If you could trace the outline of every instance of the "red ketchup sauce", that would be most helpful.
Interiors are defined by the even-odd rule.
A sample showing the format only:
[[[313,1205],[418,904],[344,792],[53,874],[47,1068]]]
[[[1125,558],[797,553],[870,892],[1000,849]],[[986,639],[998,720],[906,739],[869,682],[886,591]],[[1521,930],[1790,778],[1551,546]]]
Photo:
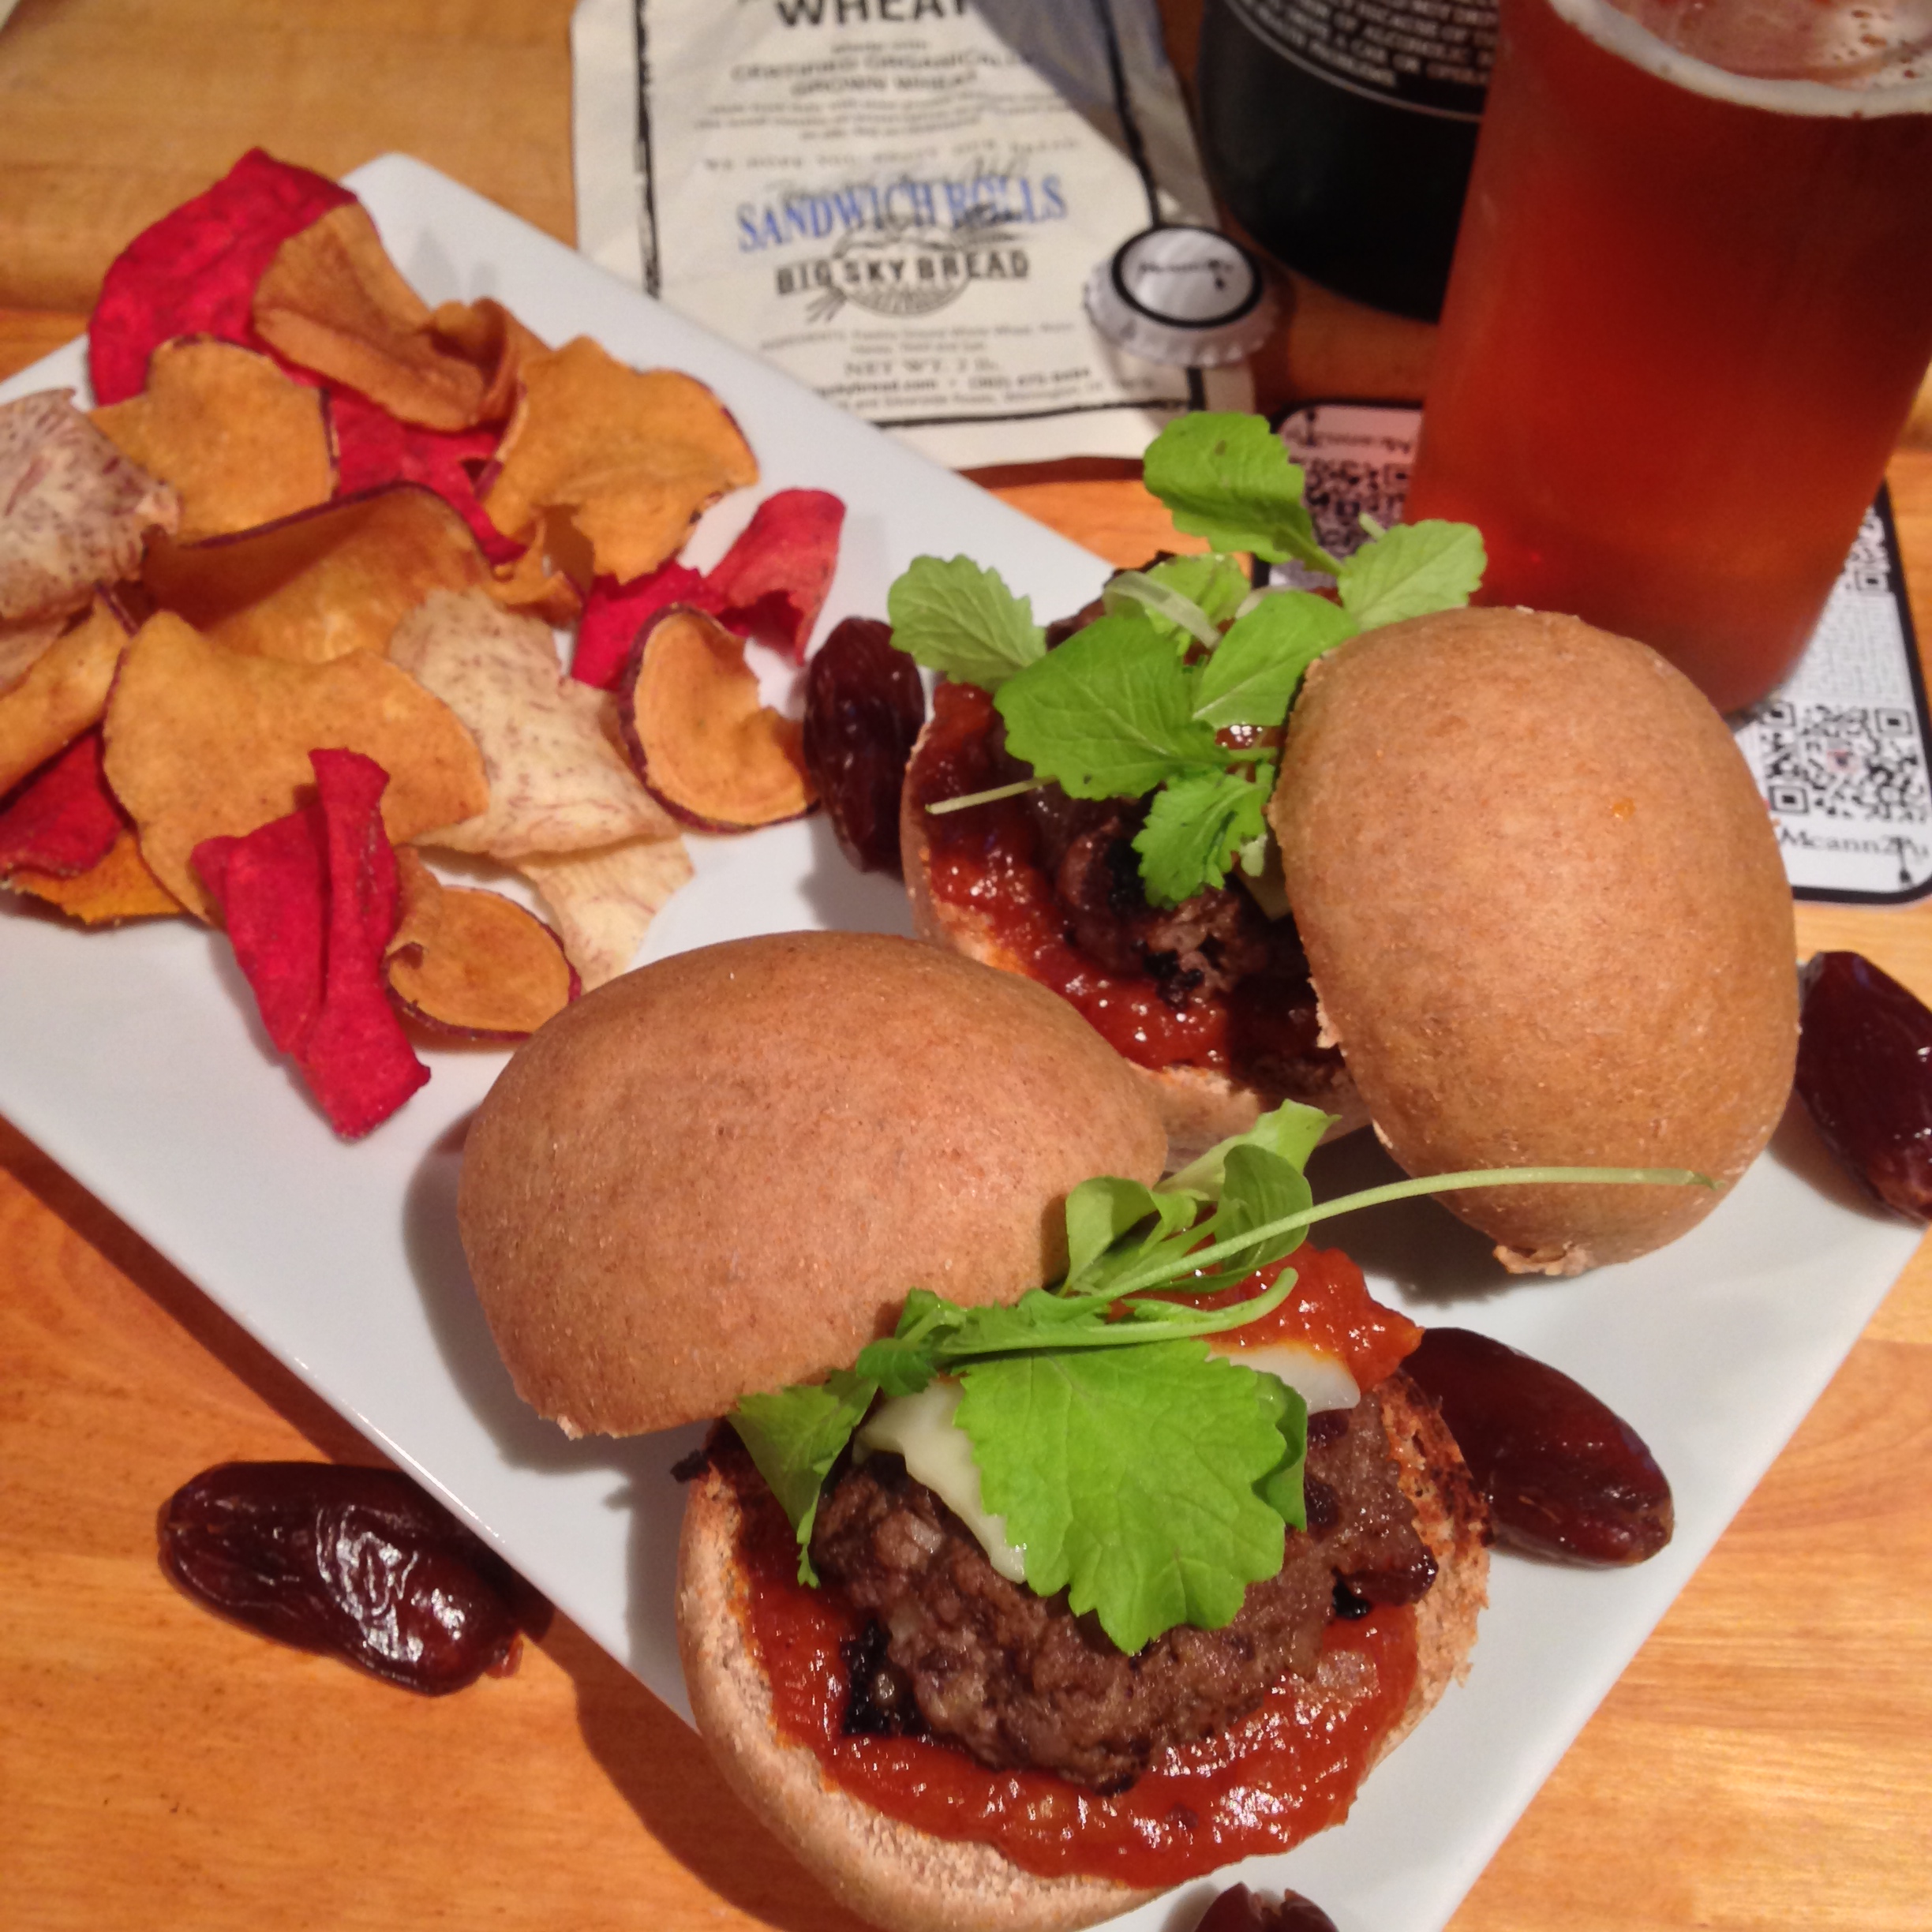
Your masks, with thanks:
[[[1151,979],[1110,974],[1070,943],[1047,876],[1035,862],[1036,836],[1024,799],[1013,798],[927,818],[932,890],[939,902],[970,911],[986,922],[997,942],[1022,964],[1028,974],[1067,998],[1122,1056],[1151,1069],[1183,1063],[1225,1069],[1228,1063],[1229,1010],[1225,999],[1198,994],[1179,1012],[1166,1004]],[[1004,778],[993,772],[989,736],[996,718],[992,698],[977,686],[948,683],[935,691],[933,726],[908,778],[920,806],[991,788]]]
[[[867,1619],[832,1590],[809,1589],[796,1581],[797,1544],[788,1522],[732,1438],[725,1436],[713,1451],[742,1503],[740,1559],[749,1586],[743,1612],[751,1640],[773,1689],[774,1721],[781,1735],[812,1750],[833,1783],[888,1815],[941,1838],[987,1842],[1035,1874],[1099,1876],[1138,1887],[1168,1887],[1249,1855],[1282,1850],[1345,1817],[1378,1744],[1404,1709],[1416,1679],[1417,1650],[1413,1608],[1378,1606],[1358,1620],[1329,1623],[1320,1683],[1286,1677],[1250,1715],[1214,1736],[1171,1751],[1124,1792],[1103,1797],[1047,1773],[989,1769],[957,1747],[926,1739],[843,1735],[850,1680],[840,1646],[859,1636]],[[1413,1349],[1421,1331],[1368,1296],[1360,1271],[1342,1253],[1306,1248],[1205,1305],[1249,1297],[1292,1264],[1297,1283],[1282,1309],[1249,1331],[1256,1340],[1306,1339],[1341,1354],[1365,1388]]]
[[[1361,1270],[1341,1250],[1322,1250],[1306,1243],[1284,1260],[1268,1264],[1234,1287],[1206,1296],[1181,1297],[1199,1307],[1218,1309],[1252,1298],[1274,1285],[1284,1269],[1294,1269],[1296,1283],[1279,1308],[1259,1320],[1213,1339],[1215,1346],[1232,1349],[1300,1340],[1343,1360],[1360,1389],[1368,1390],[1393,1371],[1421,1342],[1423,1329],[1398,1312],[1380,1304],[1369,1294]]]

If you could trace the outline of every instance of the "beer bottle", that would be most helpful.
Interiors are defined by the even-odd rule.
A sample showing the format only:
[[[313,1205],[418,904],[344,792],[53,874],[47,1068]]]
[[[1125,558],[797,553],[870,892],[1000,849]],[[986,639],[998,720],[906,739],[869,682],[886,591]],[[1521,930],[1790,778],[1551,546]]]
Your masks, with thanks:
[[[1316,282],[1368,305],[1428,320],[1437,317],[1447,279],[1495,43],[1496,0],[1205,0],[1196,73],[1206,165],[1229,210],[1262,246]]]

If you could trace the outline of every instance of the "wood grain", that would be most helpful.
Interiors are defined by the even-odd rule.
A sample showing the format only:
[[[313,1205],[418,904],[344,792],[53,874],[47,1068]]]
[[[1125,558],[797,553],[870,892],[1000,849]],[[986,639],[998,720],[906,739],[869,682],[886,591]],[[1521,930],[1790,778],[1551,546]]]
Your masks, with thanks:
[[[268,1643],[194,1609],[161,1576],[153,1518],[167,1492],[204,1465],[231,1457],[367,1456],[355,1433],[28,1142],[0,1124],[0,1814],[8,1822],[0,1924],[58,1932],[123,1925],[222,1932],[431,1926],[851,1932],[853,1926],[738,1809],[676,1720],[566,1622],[556,1623],[513,1678],[430,1702]],[[1932,1253],[1922,1249],[1813,1414],[1541,1794],[1455,1919],[1453,1932],[1922,1932],[1932,1893]],[[133,232],[256,144],[334,172],[395,148],[414,152],[556,235],[571,234],[566,0],[24,0],[0,33],[0,374],[77,333],[104,266]],[[1432,337],[1292,283],[1285,324],[1256,362],[1264,398],[1419,394]],[[1121,564],[1170,541],[1163,513],[1117,466],[987,476],[1006,498]],[[1800,908],[1802,948],[1852,946],[1932,997],[1932,909]],[[1920,638],[1932,636],[1932,455],[1901,455],[1892,477]],[[1171,42],[1185,62],[1199,0],[1167,0]]]

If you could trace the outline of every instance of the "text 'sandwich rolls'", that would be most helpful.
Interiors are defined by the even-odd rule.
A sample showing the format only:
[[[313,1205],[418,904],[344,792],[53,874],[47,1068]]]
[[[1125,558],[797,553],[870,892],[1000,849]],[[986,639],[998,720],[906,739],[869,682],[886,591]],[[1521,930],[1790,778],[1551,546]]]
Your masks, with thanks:
[[[1280,1849],[1346,1814],[1360,1779],[1464,1668],[1485,1589],[1487,1514],[1451,1439],[1398,1367],[1420,1331],[1371,1299],[1345,1258],[1299,1246],[1238,1281],[1197,1280],[1200,1239],[1245,1240],[1242,1192],[1291,1206],[1321,1118],[1288,1110],[1241,1148],[1164,1184],[1160,1122],[1144,1087],[1070,1008],[1035,985],[917,943],[857,934],[790,934],[683,954],[616,980],[560,1015],[517,1054],[472,1125],[459,1197],[462,1235],[483,1305],[521,1391],[571,1430],[625,1432],[726,1414],[690,1488],[677,1582],[680,1652],[698,1726],[732,1788],[838,1896],[877,1924],[916,1932],[1079,1926],[1250,1852]],[[1202,1483],[1227,1503],[1224,1529],[1170,1524],[1166,1481]],[[1114,1286],[1155,1252],[1155,1291],[1128,1305]]]

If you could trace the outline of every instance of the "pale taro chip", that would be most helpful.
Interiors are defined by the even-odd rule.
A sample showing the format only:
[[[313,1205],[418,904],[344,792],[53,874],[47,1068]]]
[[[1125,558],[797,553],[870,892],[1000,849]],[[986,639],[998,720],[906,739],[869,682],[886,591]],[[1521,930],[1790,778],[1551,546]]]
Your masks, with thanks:
[[[490,803],[479,815],[423,836],[421,843],[514,861],[527,853],[554,854],[602,848],[638,838],[662,841],[675,834],[675,822],[642,784],[611,739],[611,698],[563,673],[550,629],[539,620],[504,610],[485,593],[437,591],[399,624],[389,642],[389,658],[445,703],[470,730],[482,755]]]
[[[145,532],[155,528],[172,532],[179,524],[180,507],[175,490],[129,460],[73,405],[71,391],[55,389],[0,406],[0,624],[11,625],[62,616],[87,606],[96,584],[110,585],[138,573]]]
[[[680,837],[636,839],[600,850],[567,854],[527,853],[515,860],[516,869],[530,879],[555,921],[567,954],[588,992],[630,969],[656,912],[692,874],[692,866]]]

